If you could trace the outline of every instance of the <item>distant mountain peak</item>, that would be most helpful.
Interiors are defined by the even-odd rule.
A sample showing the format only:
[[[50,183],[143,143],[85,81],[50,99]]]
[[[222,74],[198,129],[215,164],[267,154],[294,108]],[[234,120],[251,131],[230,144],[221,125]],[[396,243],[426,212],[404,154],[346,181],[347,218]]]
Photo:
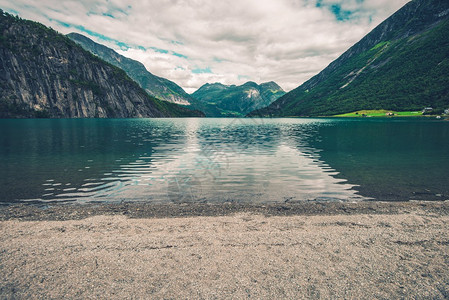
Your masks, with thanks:
[[[249,81],[245,83],[241,86],[258,86],[258,84],[252,81]]]
[[[273,88],[274,89],[280,90],[284,91],[283,90],[277,83],[273,81],[268,81],[270,82],[261,83],[260,86],[269,87]]]
[[[285,93],[276,83],[264,84],[259,85],[251,81],[249,81],[239,86],[233,85],[224,85],[220,83],[206,83],[191,95],[194,99],[191,106],[206,113],[206,116],[217,117],[243,116],[252,110],[260,108],[270,104]]]

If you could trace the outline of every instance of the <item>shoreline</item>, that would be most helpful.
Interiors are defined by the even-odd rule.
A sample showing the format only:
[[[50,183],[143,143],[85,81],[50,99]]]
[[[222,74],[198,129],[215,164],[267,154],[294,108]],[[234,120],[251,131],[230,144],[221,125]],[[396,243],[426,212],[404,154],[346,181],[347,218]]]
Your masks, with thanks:
[[[449,215],[449,201],[414,201],[391,201],[331,202],[299,202],[251,204],[239,203],[179,203],[157,204],[140,202],[134,203],[106,203],[84,204],[56,204],[44,206],[16,204],[0,206],[0,221],[14,220],[27,221],[55,221],[78,220],[100,215],[109,216],[120,215],[135,219],[164,218],[191,217],[226,216],[241,213],[259,214],[265,216],[296,216],[331,215],[400,214],[421,210],[443,216]]]
[[[44,209],[19,205],[0,208],[0,273],[0,299],[188,299],[250,299],[400,299],[405,298],[428,299],[446,299],[449,295],[449,201],[441,202],[385,202],[281,204],[277,205],[197,204],[150,205],[138,204],[90,205],[79,206],[59,205]]]

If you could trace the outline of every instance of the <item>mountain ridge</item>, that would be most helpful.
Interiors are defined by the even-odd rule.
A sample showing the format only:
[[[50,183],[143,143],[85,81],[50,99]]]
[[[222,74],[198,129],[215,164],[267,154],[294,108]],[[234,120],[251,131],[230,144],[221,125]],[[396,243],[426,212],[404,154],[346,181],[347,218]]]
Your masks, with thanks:
[[[191,98],[189,94],[185,92],[182,88],[172,81],[155,75],[148,71],[144,65],[140,62],[119,54],[111,48],[95,42],[89,38],[81,34],[75,33],[68,33],[67,37],[79,44],[85,49],[98,56],[104,60],[122,69],[146,91],[150,95],[156,98],[178,104],[189,105]]]
[[[268,107],[252,112],[248,116],[309,116],[332,115],[367,109],[419,110],[426,106],[449,106],[449,90],[441,87],[448,86],[449,82],[442,75],[449,71],[447,62],[449,5],[448,1],[436,0],[415,0],[408,3],[380,24],[315,76],[277,100]]]

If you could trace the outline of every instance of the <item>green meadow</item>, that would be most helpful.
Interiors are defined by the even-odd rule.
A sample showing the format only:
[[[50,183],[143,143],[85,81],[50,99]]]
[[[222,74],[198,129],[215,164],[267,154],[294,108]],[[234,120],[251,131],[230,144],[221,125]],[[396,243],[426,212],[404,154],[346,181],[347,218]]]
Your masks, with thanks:
[[[348,113],[336,115],[333,116],[336,117],[365,117],[363,116],[370,117],[390,117],[395,116],[404,117],[423,116],[422,112],[420,111],[402,111],[396,112],[398,111],[384,110],[359,110],[359,111]]]

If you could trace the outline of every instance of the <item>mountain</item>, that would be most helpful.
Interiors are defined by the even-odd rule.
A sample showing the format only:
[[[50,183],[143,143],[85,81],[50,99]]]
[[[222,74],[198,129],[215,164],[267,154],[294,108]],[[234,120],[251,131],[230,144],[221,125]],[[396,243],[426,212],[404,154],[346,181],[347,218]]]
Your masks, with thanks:
[[[410,2],[378,26],[318,74],[297,88],[283,96],[266,108],[253,112],[250,116],[316,116],[333,115],[367,109],[384,109],[397,111],[420,110],[428,106],[440,110],[449,108],[449,0],[415,0]]]
[[[220,83],[205,84],[192,94],[193,99],[191,102],[193,108],[204,112],[208,117],[219,117],[242,116],[256,109],[264,107],[270,104],[281,96],[285,94],[282,88],[274,82],[263,83],[259,85],[253,82],[248,82],[240,86],[232,85],[224,85]]]
[[[67,36],[85,49],[111,64],[122,69],[147,92],[147,93],[156,98],[174,103],[185,105],[189,105],[191,98],[182,88],[175,83],[167,79],[156,76],[149,72],[142,63],[126,57],[119,54],[113,50],[103,45],[99,44],[80,34],[76,33],[70,33]]]
[[[156,99],[150,96],[136,83],[128,77],[124,71],[94,56],[85,50],[65,36],[39,23],[18,18],[0,11],[0,117],[7,118],[47,117],[52,118],[87,118],[96,117],[100,118],[157,117],[202,116],[201,112],[193,111],[181,106]]]

